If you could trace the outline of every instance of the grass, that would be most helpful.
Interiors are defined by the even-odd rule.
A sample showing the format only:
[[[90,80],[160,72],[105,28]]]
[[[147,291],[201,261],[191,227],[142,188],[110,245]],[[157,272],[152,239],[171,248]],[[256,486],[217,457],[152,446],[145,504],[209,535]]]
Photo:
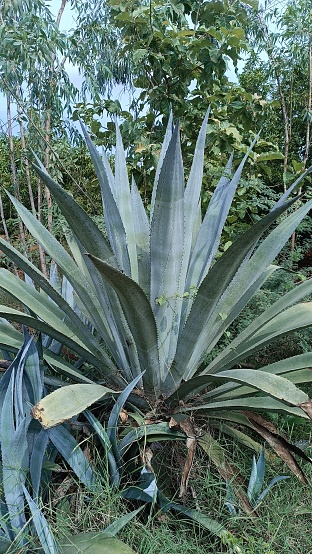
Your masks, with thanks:
[[[310,485],[303,486],[295,477],[277,484],[269,493],[259,507],[259,517],[248,517],[241,513],[236,517],[231,516],[225,505],[226,489],[225,485],[203,452],[199,451],[191,473],[189,485],[189,503],[206,515],[221,522],[233,533],[237,540],[237,546],[243,547],[245,554],[312,554],[312,536],[309,530],[312,511],[312,490]],[[101,531],[116,519],[137,507],[122,499],[119,494],[110,487],[106,467],[100,455],[96,453],[93,463],[99,477],[100,484],[98,490],[91,494],[78,485],[69,474],[57,474],[49,489],[49,498],[45,507],[45,513],[58,540],[63,534],[87,531]],[[231,549],[189,520],[178,517],[171,513],[163,514],[156,510],[146,509],[123,529],[118,536],[139,554],[157,554],[161,551],[167,554],[231,554]],[[248,482],[251,468],[252,452],[229,441],[223,445],[235,461],[243,478]],[[295,442],[301,440],[310,441],[310,445],[306,450],[307,455],[311,454],[311,431],[309,423],[304,422],[297,426],[287,418],[280,418],[284,425],[284,433]],[[166,461],[167,470],[172,466],[172,461],[185,453],[181,444],[176,446],[162,444],[158,456]],[[276,458],[266,469],[266,484],[276,475],[290,475],[290,471],[281,460]],[[167,471],[168,487],[171,491],[178,490],[177,467],[171,473]],[[308,477],[312,482],[312,466],[306,462],[302,467]],[[178,447],[178,453],[173,452]]]
[[[233,517],[225,506],[226,486],[213,466],[202,452],[198,450],[189,481],[189,504],[206,515],[223,523],[236,537],[238,546],[243,546],[245,554],[312,554],[312,536],[310,529],[312,510],[312,489],[310,484],[304,486],[294,477],[277,484],[270,492],[259,507],[259,518],[246,517],[243,513]],[[91,494],[79,485],[65,467],[63,472],[55,472],[45,501],[44,512],[58,541],[66,534],[74,534],[85,531],[101,531],[118,518],[136,507],[121,498],[119,493],[110,487],[107,469],[101,453],[90,445],[93,466],[99,477],[99,489]],[[230,554],[232,550],[194,523],[170,513],[166,514],[147,510],[140,514],[117,535],[139,554],[157,554],[161,551],[167,554]],[[168,496],[177,496],[181,471],[186,453],[185,447],[161,443],[159,449],[154,452],[153,466]],[[312,457],[312,433],[310,423],[297,418],[275,415],[270,418],[289,440],[307,445],[306,453]],[[252,359],[256,366],[273,361],[284,355],[284,348],[290,356],[305,350],[311,339],[311,330],[295,334],[293,339],[288,338],[261,352],[261,359]],[[251,470],[252,452],[231,441],[223,439],[223,446],[234,460],[247,484]],[[267,465],[266,484],[276,475],[290,475],[290,471],[281,460],[277,459]],[[303,469],[312,483],[312,466],[304,462]],[[0,291],[3,303],[15,304]],[[260,293],[258,300],[260,304],[264,301]],[[251,317],[249,308],[245,318]],[[255,313],[260,308],[256,304]],[[311,386],[308,392],[312,396]]]

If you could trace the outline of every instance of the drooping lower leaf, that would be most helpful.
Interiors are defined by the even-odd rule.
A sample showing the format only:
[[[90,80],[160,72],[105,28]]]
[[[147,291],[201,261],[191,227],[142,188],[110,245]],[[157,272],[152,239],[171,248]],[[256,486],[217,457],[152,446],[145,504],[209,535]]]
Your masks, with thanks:
[[[44,428],[50,428],[63,422],[78,414],[95,402],[104,397],[112,393],[113,391],[101,385],[91,384],[75,384],[60,388],[45,397],[33,407],[31,413],[34,418],[39,420]]]

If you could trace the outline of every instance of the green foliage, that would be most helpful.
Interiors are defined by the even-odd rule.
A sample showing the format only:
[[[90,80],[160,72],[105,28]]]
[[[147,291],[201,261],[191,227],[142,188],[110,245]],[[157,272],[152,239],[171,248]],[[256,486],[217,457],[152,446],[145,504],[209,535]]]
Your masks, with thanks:
[[[257,462],[254,455],[253,457],[252,468],[249,480],[247,495],[251,505],[255,509],[256,509],[274,485],[278,482],[290,478],[287,476],[275,476],[269,483],[267,487],[262,491],[263,487],[265,475],[265,459],[264,450],[262,449]],[[229,482],[227,482],[227,498],[225,503],[231,513],[237,515],[237,511],[235,507],[235,496]]]
[[[42,371],[37,349],[33,339],[24,331],[25,341],[14,360],[0,380],[0,399],[1,421],[0,437],[1,459],[1,507],[0,530],[1,545],[7,543],[6,550],[13,546],[26,548],[33,533],[28,517],[27,506],[30,509],[38,536],[45,552],[57,552],[55,541],[39,508],[41,500],[45,493],[44,485],[51,477],[51,470],[44,469],[48,462],[53,466],[56,454],[60,452],[82,482],[91,490],[95,485],[94,475],[81,449],[66,427],[60,426],[48,432],[39,427],[30,414],[30,408],[40,401],[43,391]]]
[[[211,2],[202,4],[196,0],[186,2],[164,4],[160,2],[110,2],[110,22],[119,32],[119,48],[115,55],[118,64],[122,58],[129,62],[129,79],[135,88],[129,111],[118,100],[106,99],[77,103],[73,116],[74,121],[80,117],[91,129],[91,136],[97,143],[113,149],[115,142],[115,126],[113,121],[117,115],[121,119],[120,129],[127,154],[127,164],[130,176],[135,178],[138,187],[144,198],[145,204],[149,204],[164,129],[167,125],[171,106],[174,106],[174,116],[180,119],[183,157],[186,171],[190,170],[197,136],[196,132],[206,112],[207,105],[211,105],[213,116],[210,120],[207,131],[207,142],[210,148],[210,159],[206,160],[203,184],[204,194],[211,194],[213,186],[217,183],[216,176],[234,148],[239,157],[247,151],[252,133],[258,126],[265,108],[270,102],[236,84],[231,83],[226,74],[228,63],[232,62],[235,67],[242,54],[248,49],[244,28],[248,25],[251,9],[250,4],[239,2]],[[281,156],[274,145],[263,140],[256,147],[251,172],[265,165],[261,159],[262,155],[273,160]],[[109,118],[103,127],[101,117],[104,113]],[[240,163],[235,159],[234,164]]]
[[[179,411],[183,401],[185,413],[203,412],[232,424],[239,419],[242,425],[257,429],[249,418],[238,413],[242,410],[275,411],[307,418],[311,416],[310,397],[296,385],[310,380],[311,353],[255,369],[238,369],[242,361],[280,337],[311,325],[311,303],[299,302],[311,293],[311,280],[304,281],[270,306],[254,320],[206,365],[204,361],[259,288],[278,267],[270,265],[294,230],[310,209],[311,200],[283,217],[273,230],[268,229],[295,202],[287,199],[297,182],[289,189],[264,218],[260,219],[219,256],[218,249],[221,236],[246,158],[232,176],[232,158],[215,190],[202,221],[200,211],[200,191],[207,119],[201,129],[188,182],[185,188],[178,127],[169,123],[158,165],[150,212],[146,213],[135,183],[129,186],[123,148],[118,128],[114,176],[106,157],[101,158],[84,130],[85,136],[100,184],[107,239],[94,222],[48,174],[38,160],[36,170],[51,191],[71,231],[67,238],[69,249],[65,249],[16,199],[11,198],[23,222],[63,273],[74,300],[69,303],[37,269],[1,239],[1,247],[24,271],[41,290],[36,289],[2,270],[1,286],[12,295],[22,299],[30,314],[1,306],[1,316],[29,325],[48,335],[98,369],[101,379],[117,388],[136,379],[143,392],[132,399],[147,410],[153,409],[161,398],[168,412]],[[91,382],[82,373],[60,361],[46,349],[43,355],[54,367],[79,382]],[[6,335],[8,327],[3,326],[2,343],[11,348],[17,339]],[[83,403],[70,409],[72,416],[84,407]],[[90,385],[72,385],[78,389]]]

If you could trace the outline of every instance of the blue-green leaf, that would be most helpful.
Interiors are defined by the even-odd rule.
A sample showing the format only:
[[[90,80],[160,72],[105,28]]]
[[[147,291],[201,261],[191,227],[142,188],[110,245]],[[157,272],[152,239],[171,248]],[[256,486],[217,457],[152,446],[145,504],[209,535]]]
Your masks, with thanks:
[[[80,447],[70,432],[66,430],[64,426],[58,426],[50,429],[50,439],[83,484],[88,488],[92,489],[95,484],[95,476]]]
[[[36,502],[32,499],[25,486],[24,485],[23,491],[31,512],[33,521],[37,534],[39,540],[45,553],[46,554],[59,554],[58,548],[49,525],[45,517]]]

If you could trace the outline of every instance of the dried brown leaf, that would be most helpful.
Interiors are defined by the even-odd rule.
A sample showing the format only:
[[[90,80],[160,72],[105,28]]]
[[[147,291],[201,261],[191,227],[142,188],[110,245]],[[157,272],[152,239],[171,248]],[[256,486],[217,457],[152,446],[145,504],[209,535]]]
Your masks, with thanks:
[[[193,464],[196,448],[197,441],[195,437],[188,437],[186,443],[188,450],[181,479],[180,490],[179,496],[184,502],[186,501],[187,489],[190,474]]]
[[[300,408],[308,415],[311,420],[312,418],[312,402],[310,398],[308,401],[299,405]]]
[[[125,408],[121,408],[123,409],[121,410],[119,416],[122,424],[125,425],[127,423],[128,419],[128,413],[126,409]]]
[[[259,425],[254,419],[251,421],[255,429],[268,443],[278,455],[287,465],[290,469],[302,483],[307,484],[307,479],[305,475],[297,462],[289,450],[289,445],[284,439],[273,434],[267,429]]]
[[[248,421],[254,421],[272,433],[277,434],[278,436],[278,431],[276,427],[273,424],[273,423],[264,418],[260,415],[259,414],[247,411],[243,411],[244,415],[250,420]]]

